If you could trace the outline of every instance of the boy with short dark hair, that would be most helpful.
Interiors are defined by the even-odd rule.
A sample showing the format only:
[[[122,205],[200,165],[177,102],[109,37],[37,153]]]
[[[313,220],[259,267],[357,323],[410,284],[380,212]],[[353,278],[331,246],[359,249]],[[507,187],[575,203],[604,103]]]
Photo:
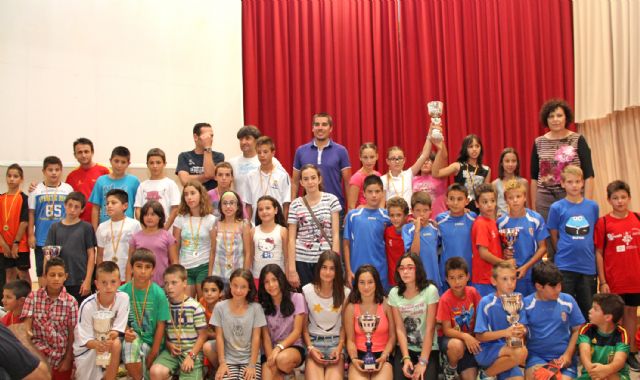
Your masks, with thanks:
[[[453,380],[458,378],[458,374],[464,380],[475,380],[477,375],[477,365],[474,355],[480,351],[480,342],[474,337],[474,331],[477,311],[481,297],[474,287],[468,285],[469,273],[467,264],[463,257],[452,257],[445,262],[446,278],[450,288],[445,292],[438,303],[437,322],[441,324],[443,334],[438,340],[440,351],[446,355],[446,363],[443,371],[445,380]]]
[[[165,173],[166,161],[166,156],[164,151],[159,148],[153,148],[148,151],[146,160],[150,175],[149,179],[142,182],[136,191],[134,204],[136,220],[140,218],[140,210],[144,204],[151,200],[158,201],[163,207],[166,218],[165,229],[168,230],[172,227],[173,222],[177,215],[180,202],[181,193],[175,181],[167,177]]]
[[[112,173],[99,177],[95,184],[89,200],[94,206],[92,210],[92,225],[95,231],[99,224],[109,220],[106,210],[106,195],[109,190],[114,189],[121,189],[127,192],[129,199],[134,199],[140,183],[137,177],[126,173],[130,163],[130,153],[129,149],[123,146],[117,146],[112,151],[110,159]],[[130,202],[126,211],[126,215],[132,219],[134,216],[134,203]]]
[[[561,292],[562,280],[562,274],[554,264],[549,261],[540,261],[533,266],[531,275],[537,291],[524,298],[524,308],[527,318],[529,333],[527,344],[528,354],[526,365],[526,379],[535,379],[537,370],[548,363],[554,362],[562,365],[562,372],[563,378],[575,378],[577,373],[575,352],[579,329],[585,321],[574,298],[567,294]]]
[[[476,287],[479,293],[483,296],[493,293],[495,289],[492,285],[492,268],[503,260],[503,255],[501,241],[495,219],[496,215],[496,192],[492,185],[486,183],[479,186],[476,190],[476,204],[480,212],[473,225],[471,233],[472,247],[473,256],[472,257],[473,266],[472,275],[472,286]]]
[[[21,316],[25,321],[25,330],[32,338],[32,342],[35,346],[47,359],[52,369],[52,379],[71,380],[73,365],[73,330],[77,322],[78,306],[76,299],[66,292],[64,283],[68,276],[64,260],[58,256],[47,261],[44,267],[45,286],[33,292],[26,298]]]
[[[630,380],[629,369],[626,362],[629,351],[628,335],[625,329],[617,324],[624,314],[624,302],[619,295],[608,293],[598,293],[593,298],[593,305],[589,312],[589,322],[580,329],[578,340],[578,346],[581,362],[584,368],[581,375],[578,379],[613,379]]]
[[[384,196],[382,180],[377,175],[370,175],[365,178],[363,186],[366,203],[364,207],[349,211],[346,217],[343,238],[343,246],[347,283],[351,283],[354,278],[354,274],[362,264],[373,264],[379,272],[381,282],[387,291],[389,286],[385,248],[382,238],[386,227],[391,223],[385,209],[379,207],[381,200]]]
[[[391,224],[385,228],[384,235],[385,247],[388,273],[394,273],[400,258],[405,253],[404,242],[402,236],[402,229],[406,222],[409,212],[409,207],[406,201],[401,197],[397,196],[389,199],[386,203],[387,212]],[[390,287],[396,286],[394,275],[389,276],[389,283]]]
[[[22,322],[21,318],[24,302],[31,292],[31,284],[25,280],[17,279],[19,280],[14,280],[4,285],[2,302],[7,313],[0,321],[0,322],[6,326]]]
[[[199,301],[204,310],[206,322],[210,321],[212,316],[214,307],[223,297],[224,283],[221,277],[215,276],[208,276],[202,281],[201,285],[203,293],[203,297]],[[217,357],[215,328],[211,325],[207,325],[207,342],[203,345],[204,361],[204,366],[217,367],[218,362]]]
[[[28,198],[21,190],[21,185],[24,179],[24,173],[22,167],[15,163],[8,166],[6,173],[7,192],[0,195],[0,285],[18,278],[30,281],[29,271],[30,267],[30,254],[27,240],[28,234],[27,230],[29,219]]]

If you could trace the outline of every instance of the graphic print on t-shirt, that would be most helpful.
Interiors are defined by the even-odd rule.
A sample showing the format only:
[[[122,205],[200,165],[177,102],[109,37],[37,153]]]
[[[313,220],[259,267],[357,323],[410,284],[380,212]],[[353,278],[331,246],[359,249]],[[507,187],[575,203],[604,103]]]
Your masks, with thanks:
[[[590,230],[590,225],[587,219],[581,215],[570,217],[565,226],[565,232],[575,240],[578,239],[584,239],[584,236],[588,235]]]
[[[472,303],[467,311],[464,306],[460,307],[456,307],[452,308],[452,313],[456,324],[454,327],[457,331],[468,332],[472,331],[471,327],[475,310],[474,306]]]
[[[270,259],[274,257],[273,252],[275,248],[275,242],[273,238],[269,237],[268,237],[264,239],[260,239],[258,243],[258,248],[260,253],[260,257],[263,259]]]

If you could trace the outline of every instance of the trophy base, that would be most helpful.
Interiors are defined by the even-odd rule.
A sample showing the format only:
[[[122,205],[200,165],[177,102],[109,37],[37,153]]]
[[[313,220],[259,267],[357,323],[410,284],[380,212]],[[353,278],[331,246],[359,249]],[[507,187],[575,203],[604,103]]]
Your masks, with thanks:
[[[508,347],[515,348],[520,348],[524,346],[524,341],[522,340],[524,339],[511,337],[506,339],[506,344]]]
[[[376,369],[376,364],[375,362],[373,363],[366,363],[363,365],[363,369],[366,371],[372,371]]]

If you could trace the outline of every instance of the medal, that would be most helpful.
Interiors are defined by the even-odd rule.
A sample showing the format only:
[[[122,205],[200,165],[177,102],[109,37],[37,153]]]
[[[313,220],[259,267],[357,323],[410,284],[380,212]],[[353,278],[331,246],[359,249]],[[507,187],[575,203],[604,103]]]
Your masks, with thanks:
[[[5,224],[3,227],[3,229],[4,231],[8,231],[9,230],[9,226]]]

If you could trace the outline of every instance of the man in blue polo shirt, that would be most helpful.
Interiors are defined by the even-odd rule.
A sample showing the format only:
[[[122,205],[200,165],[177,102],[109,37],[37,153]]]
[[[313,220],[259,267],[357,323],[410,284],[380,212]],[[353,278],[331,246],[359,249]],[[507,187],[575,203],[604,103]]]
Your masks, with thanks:
[[[345,147],[331,140],[330,138],[332,130],[332,119],[330,115],[325,113],[318,113],[313,116],[313,123],[312,130],[314,137],[312,141],[297,148],[294,158],[292,182],[292,199],[295,199],[298,195],[300,176],[300,169],[307,164],[313,164],[320,168],[322,176],[322,182],[324,191],[334,194],[339,200],[343,210],[345,210],[345,198],[342,185],[347,186],[351,176],[351,168],[348,153]]]

